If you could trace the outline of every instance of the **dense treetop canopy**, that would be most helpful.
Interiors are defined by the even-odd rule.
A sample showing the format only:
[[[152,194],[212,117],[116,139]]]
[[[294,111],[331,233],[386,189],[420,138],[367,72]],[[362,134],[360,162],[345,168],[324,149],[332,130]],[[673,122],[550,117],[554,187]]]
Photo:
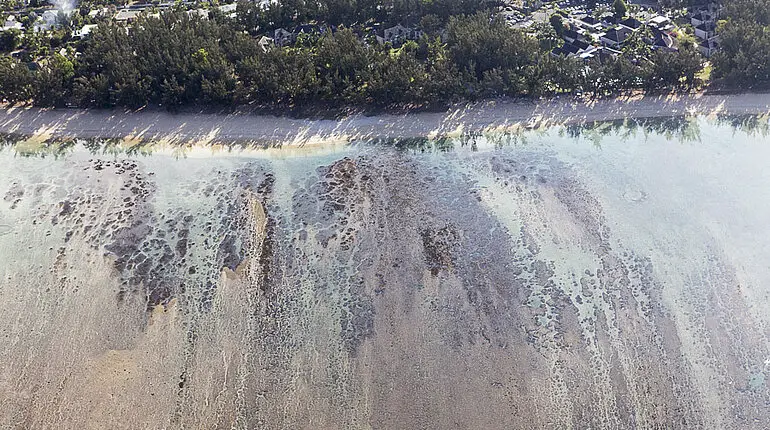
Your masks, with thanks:
[[[714,77],[723,79],[728,86],[750,88],[755,87],[764,88],[770,86],[770,0],[736,0],[725,4],[725,19],[719,22],[717,31],[720,37],[720,50],[713,58],[714,68],[713,73]]]
[[[17,56],[0,55],[0,98],[11,103],[31,101],[43,106],[136,107],[157,104],[171,109],[186,105],[227,106],[249,104],[268,107],[319,105],[330,107],[359,106],[421,106],[498,96],[533,97],[578,93],[605,96],[633,90],[688,89],[698,85],[697,75],[704,61],[692,39],[683,33],[676,51],[651,51],[648,44],[629,41],[618,55],[585,60],[552,54],[562,41],[555,33],[561,23],[535,25],[526,31],[512,28],[497,15],[497,3],[474,0],[283,0],[261,7],[251,0],[240,0],[234,19],[213,11],[208,18],[172,9],[155,16],[141,15],[129,26],[104,19],[88,38],[69,44],[70,33],[82,24],[78,14],[47,39],[36,33],[24,34],[24,48]],[[770,81],[770,41],[767,11],[757,6],[752,14],[730,6],[728,20],[719,27],[726,47],[715,62],[715,73],[729,81]],[[260,45],[260,37],[279,28],[293,29],[300,23],[310,23],[314,29],[283,46]],[[420,36],[397,44],[375,42],[375,33],[395,23],[421,29]],[[2,32],[0,50],[7,53],[22,46],[20,33]],[[739,0],[737,4],[766,3],[770,0]],[[626,3],[618,0],[617,14]]]

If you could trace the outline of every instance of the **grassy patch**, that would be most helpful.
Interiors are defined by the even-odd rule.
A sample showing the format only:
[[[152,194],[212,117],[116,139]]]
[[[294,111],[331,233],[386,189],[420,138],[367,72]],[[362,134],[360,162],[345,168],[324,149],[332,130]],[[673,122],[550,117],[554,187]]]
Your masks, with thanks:
[[[711,63],[707,61],[704,66],[702,70],[696,75],[696,78],[703,82],[705,84],[707,84],[710,80],[711,73],[712,71],[712,67]]]

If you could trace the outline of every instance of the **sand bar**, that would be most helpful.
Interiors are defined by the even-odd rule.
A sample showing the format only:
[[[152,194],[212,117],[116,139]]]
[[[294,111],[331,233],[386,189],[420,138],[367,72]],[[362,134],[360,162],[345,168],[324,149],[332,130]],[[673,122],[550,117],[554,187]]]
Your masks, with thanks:
[[[650,117],[684,115],[745,114],[765,114],[770,112],[770,96],[766,94],[697,94],[684,96],[644,96],[593,101],[576,101],[572,99],[555,99],[533,103],[507,100],[458,105],[444,112],[425,112],[405,114],[353,115],[338,119],[299,119],[247,113],[218,114],[210,113],[170,113],[158,111],[142,111],[20,108],[0,108],[0,132],[44,138],[118,138],[133,141],[157,140],[169,144],[204,144],[247,142],[262,144],[302,145],[323,142],[376,138],[426,137],[473,132],[530,128],[551,125],[621,119],[629,117]]]

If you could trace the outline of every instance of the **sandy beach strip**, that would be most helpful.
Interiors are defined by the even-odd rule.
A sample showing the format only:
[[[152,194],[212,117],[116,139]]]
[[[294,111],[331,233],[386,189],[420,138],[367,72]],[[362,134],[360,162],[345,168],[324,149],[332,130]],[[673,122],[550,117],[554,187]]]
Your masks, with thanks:
[[[489,132],[629,118],[687,115],[742,114],[770,114],[770,94],[751,93],[722,95],[644,96],[600,100],[589,102],[566,99],[555,99],[538,102],[525,102],[508,100],[459,105],[444,112],[424,112],[404,114],[354,115],[339,119],[298,119],[248,113],[217,114],[207,113],[171,113],[156,111],[144,111],[22,108],[0,107],[0,133],[27,136],[42,140],[57,138],[101,138],[122,139],[128,142],[152,141],[173,145],[247,144],[264,145],[305,145],[317,143],[343,142],[375,138],[403,138],[430,137],[475,132]]]

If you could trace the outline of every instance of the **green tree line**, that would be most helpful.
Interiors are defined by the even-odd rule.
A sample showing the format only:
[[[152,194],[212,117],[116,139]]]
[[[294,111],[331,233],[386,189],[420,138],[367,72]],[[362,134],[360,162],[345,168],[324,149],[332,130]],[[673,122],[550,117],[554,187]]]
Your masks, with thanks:
[[[720,39],[720,49],[713,57],[713,66],[712,77],[722,80],[726,86],[744,88],[765,88],[770,87],[770,0],[736,0],[725,4],[723,13],[724,19],[718,23],[717,33]]]
[[[52,54],[39,61],[36,71],[10,56],[0,57],[0,98],[12,103],[30,101],[42,106],[139,107],[150,104],[171,108],[190,104],[227,106],[248,104],[285,107],[313,104],[329,106],[381,106],[443,104],[448,102],[500,96],[533,97],[579,92],[603,96],[635,89],[687,88],[693,86],[702,61],[692,41],[683,40],[677,52],[652,51],[640,40],[628,44],[622,55],[588,61],[551,55],[552,43],[516,30],[486,11],[448,17],[443,42],[437,33],[429,33],[394,50],[389,44],[364,43],[350,28],[339,26],[337,31],[301,38],[292,46],[261,49],[256,38],[224,19],[203,19],[195,15],[169,11],[157,18],[142,17],[129,29],[114,23],[102,23],[87,39],[79,43],[76,57]]]

